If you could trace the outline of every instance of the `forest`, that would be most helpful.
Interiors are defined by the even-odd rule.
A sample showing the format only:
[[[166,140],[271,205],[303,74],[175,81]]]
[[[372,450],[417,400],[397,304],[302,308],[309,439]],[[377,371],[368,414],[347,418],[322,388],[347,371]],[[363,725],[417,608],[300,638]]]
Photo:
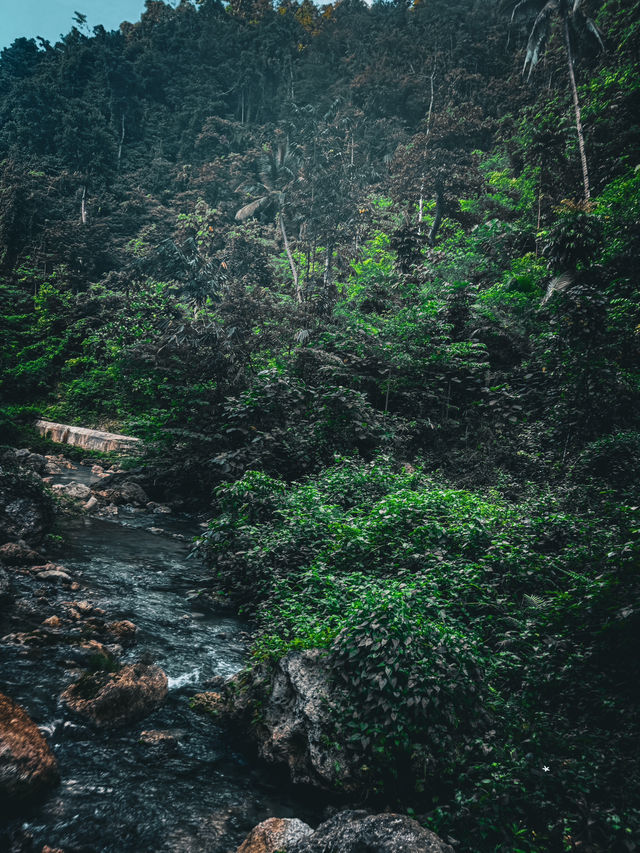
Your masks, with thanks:
[[[245,667],[231,685],[193,701],[260,742],[273,686],[286,666],[312,664],[328,685],[311,754],[270,757],[298,783],[345,807],[407,815],[461,853],[633,852],[640,843],[640,3],[621,0],[343,0],[319,7],[308,0],[147,0],[142,18],[115,31],[87,27],[83,14],[60,42],[20,38],[0,53],[0,446],[52,453],[32,427],[37,418],[138,437],[144,452],[122,463],[152,500],[203,520],[194,550],[208,574],[198,593],[248,620],[250,638]]]

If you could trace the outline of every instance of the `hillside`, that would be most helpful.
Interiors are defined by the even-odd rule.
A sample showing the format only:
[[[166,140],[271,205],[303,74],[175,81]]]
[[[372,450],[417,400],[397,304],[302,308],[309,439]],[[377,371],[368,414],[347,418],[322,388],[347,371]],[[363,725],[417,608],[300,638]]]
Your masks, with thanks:
[[[639,769],[640,355],[640,5],[622,0],[483,0],[314,3],[259,0],[183,0],[176,6],[149,0],[141,20],[114,31],[74,29],[58,44],[18,38],[0,57],[0,442],[37,447],[35,417],[138,436],[147,448],[138,474],[149,496],[212,519],[198,546],[211,568],[211,588],[253,619],[252,664],[244,686],[258,707],[268,703],[269,680],[288,655],[319,649],[334,692],[322,736],[339,769],[313,783],[374,810],[387,806],[412,815],[466,852],[636,851],[640,832]]]

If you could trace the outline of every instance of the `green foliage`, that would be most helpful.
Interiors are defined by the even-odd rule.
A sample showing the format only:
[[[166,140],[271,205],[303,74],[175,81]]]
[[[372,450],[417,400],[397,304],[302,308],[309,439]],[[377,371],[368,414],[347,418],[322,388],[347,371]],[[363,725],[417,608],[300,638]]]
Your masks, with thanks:
[[[259,630],[253,654],[266,659],[300,648],[326,648],[335,678],[334,717],[327,721],[327,736],[344,744],[346,759],[357,768],[364,788],[420,802],[420,797],[447,797],[447,808],[440,818],[451,831],[480,818],[486,843],[501,844],[511,831],[500,825],[503,807],[541,848],[582,823],[574,805],[577,789],[589,791],[599,832],[606,832],[605,787],[598,776],[606,738],[618,764],[624,761],[624,734],[615,730],[615,715],[624,709],[633,728],[639,722],[631,704],[636,691],[637,664],[630,656],[639,631],[634,604],[638,578],[633,579],[640,551],[632,538],[640,520],[637,507],[618,511],[604,524],[589,511],[569,512],[547,493],[513,507],[496,498],[448,488],[417,470],[404,470],[381,458],[367,466],[345,459],[311,479],[291,486],[254,472],[216,492],[218,514],[202,540],[219,584],[254,613]],[[554,791],[566,787],[561,814],[550,789],[539,785],[551,765]],[[594,702],[606,703],[589,737],[582,734]],[[633,820],[633,802],[616,787],[626,804],[626,820]],[[614,654],[620,663],[607,671],[600,662]]]

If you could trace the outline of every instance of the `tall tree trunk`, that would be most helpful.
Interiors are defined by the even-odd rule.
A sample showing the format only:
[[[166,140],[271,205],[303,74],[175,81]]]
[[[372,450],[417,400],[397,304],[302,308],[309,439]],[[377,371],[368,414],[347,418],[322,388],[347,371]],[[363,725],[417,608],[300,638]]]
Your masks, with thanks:
[[[590,189],[587,162],[581,118],[581,114],[574,71],[569,29],[568,17],[565,15],[563,23],[570,82],[573,98],[575,113],[577,134],[583,175],[584,193],[584,201],[590,201]]]
[[[325,292],[327,294],[332,283],[332,272],[333,246],[333,242],[330,242],[327,247],[326,252],[323,279],[323,283]]]
[[[443,204],[443,193],[441,188],[436,188],[436,204],[434,220],[428,236],[428,242],[431,247],[435,244],[435,240],[442,220],[443,212],[442,208]]]
[[[86,197],[86,184],[82,187],[81,206],[81,223],[86,226],[87,223]]]
[[[302,303],[302,295],[299,283],[298,273],[290,248],[285,228],[283,213],[280,209],[278,216],[279,224],[284,243],[285,249],[290,266],[293,278],[295,295],[298,303]]]
[[[424,174],[421,179],[420,192],[419,202],[418,219],[418,234],[421,235],[422,233],[423,212],[424,208]]]
[[[117,171],[119,171],[120,167],[123,145],[125,137],[125,117],[123,112],[121,116],[121,132],[118,149],[117,158]]]

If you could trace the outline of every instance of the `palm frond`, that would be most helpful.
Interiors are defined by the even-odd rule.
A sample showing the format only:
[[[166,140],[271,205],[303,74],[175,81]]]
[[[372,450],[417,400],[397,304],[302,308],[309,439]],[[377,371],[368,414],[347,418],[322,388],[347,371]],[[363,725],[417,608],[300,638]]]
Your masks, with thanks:
[[[524,64],[522,73],[525,74],[528,66],[529,66],[528,78],[530,78],[532,70],[538,63],[541,51],[550,29],[552,15],[559,11],[559,4],[558,0],[549,0],[537,16],[535,20],[528,39]]]
[[[249,203],[241,208],[235,215],[235,220],[242,222],[251,217],[269,201],[270,197],[271,196],[267,195],[261,197],[256,200]]]
[[[524,594],[523,597],[523,602],[526,607],[532,608],[538,610],[544,609],[549,605],[549,601],[539,596]]]
[[[567,272],[553,278],[548,285],[546,293],[541,302],[541,307],[545,305],[553,295],[555,293],[564,291],[574,283],[574,276],[570,273]]]
[[[512,26],[516,20],[523,20],[535,13],[537,15],[540,11],[543,0],[519,0],[513,8],[510,21],[510,26]]]
[[[574,11],[574,17],[579,20],[583,29],[593,37],[598,44],[601,51],[605,52],[605,46],[602,39],[600,31],[592,19],[586,16],[580,11],[576,14]]]

